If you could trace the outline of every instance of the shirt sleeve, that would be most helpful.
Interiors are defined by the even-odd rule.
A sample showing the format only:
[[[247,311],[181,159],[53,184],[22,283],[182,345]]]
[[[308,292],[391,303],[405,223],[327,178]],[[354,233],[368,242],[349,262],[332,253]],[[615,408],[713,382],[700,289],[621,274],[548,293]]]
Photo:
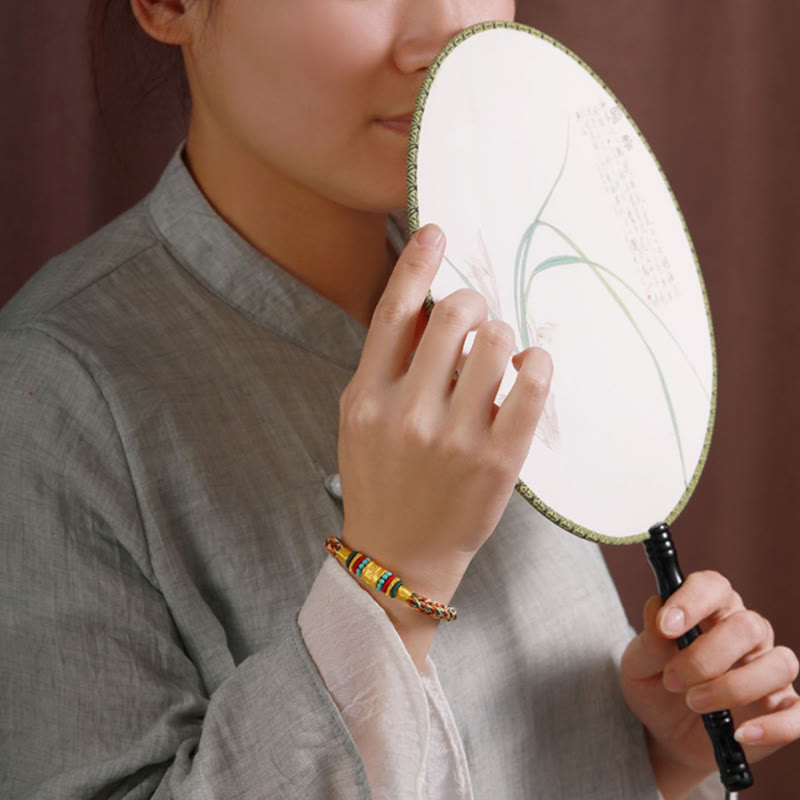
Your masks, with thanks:
[[[725,796],[725,789],[721,782],[718,773],[712,773],[701,783],[697,786],[686,796],[685,800],[724,800]],[[658,800],[665,800],[662,794],[658,792]]]
[[[726,793],[725,788],[722,783],[718,772],[713,772],[701,783],[697,786],[687,795],[686,800],[724,800]]]
[[[0,672],[0,796],[5,799],[228,800],[260,798],[368,800],[369,788],[360,755],[302,640],[296,621],[278,638],[231,669],[213,693],[207,691],[151,569],[147,544],[121,440],[102,392],[103,376],[85,369],[72,352],[44,333],[31,330],[0,334]]]
[[[345,722],[361,755],[373,797],[377,800],[405,797],[433,800],[472,800],[473,796],[463,745],[431,657],[427,657],[421,670],[417,670],[402,640],[384,610],[332,557],[324,563],[297,618],[306,646]]]

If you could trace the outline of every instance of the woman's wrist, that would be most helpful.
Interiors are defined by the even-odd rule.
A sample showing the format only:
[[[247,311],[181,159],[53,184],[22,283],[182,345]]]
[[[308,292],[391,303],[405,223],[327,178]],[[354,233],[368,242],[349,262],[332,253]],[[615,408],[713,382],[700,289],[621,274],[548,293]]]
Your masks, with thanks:
[[[365,554],[401,579],[407,588],[438,603],[448,604],[454,595],[465,569],[455,564],[455,559],[443,567],[438,567],[427,553],[414,553],[403,557],[386,553],[368,540],[363,542],[354,532],[343,531],[341,539],[344,546]],[[408,603],[379,591],[351,573],[352,577],[384,610],[406,646],[417,669],[421,669],[431,645],[440,621],[411,607]]]
[[[651,764],[658,788],[665,800],[684,800],[688,794],[708,777],[709,773],[701,774],[678,762],[667,753],[665,748],[654,739],[645,727],[646,740]]]
[[[471,560],[471,556],[452,554],[440,554],[429,548],[403,549],[402,542],[397,546],[390,546],[383,542],[375,542],[374,537],[345,527],[341,537],[341,543],[351,550],[358,551],[368,557],[399,578],[408,589],[437,603],[448,604],[454,595]],[[420,614],[410,608],[412,614]]]

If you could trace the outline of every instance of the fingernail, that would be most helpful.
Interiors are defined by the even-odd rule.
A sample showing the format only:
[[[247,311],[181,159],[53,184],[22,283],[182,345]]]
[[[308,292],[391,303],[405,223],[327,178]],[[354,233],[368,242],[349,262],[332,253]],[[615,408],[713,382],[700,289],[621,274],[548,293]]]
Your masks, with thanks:
[[[661,625],[662,631],[666,634],[677,634],[681,632],[685,626],[685,617],[683,611],[679,608],[672,607],[663,615]]]
[[[757,725],[745,725],[737,730],[734,735],[734,738],[740,743],[756,743],[762,740],[764,736],[764,731],[762,727]]]
[[[417,236],[417,241],[421,246],[432,249],[439,245],[443,237],[443,232],[435,223],[429,223],[420,230]]]
[[[703,711],[709,707],[711,703],[711,694],[710,690],[704,689],[694,689],[687,697],[688,703],[693,710],[698,711]]]

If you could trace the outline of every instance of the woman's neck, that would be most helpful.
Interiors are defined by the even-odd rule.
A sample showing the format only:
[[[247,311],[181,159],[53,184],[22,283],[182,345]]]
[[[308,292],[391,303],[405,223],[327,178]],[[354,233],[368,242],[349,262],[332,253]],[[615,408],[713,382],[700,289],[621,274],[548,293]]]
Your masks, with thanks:
[[[387,213],[357,210],[334,202],[295,182],[221,137],[209,134],[206,127],[190,125],[185,152],[185,161],[193,177],[216,212],[249,243],[287,271],[338,306],[367,327],[396,260],[386,238]]]

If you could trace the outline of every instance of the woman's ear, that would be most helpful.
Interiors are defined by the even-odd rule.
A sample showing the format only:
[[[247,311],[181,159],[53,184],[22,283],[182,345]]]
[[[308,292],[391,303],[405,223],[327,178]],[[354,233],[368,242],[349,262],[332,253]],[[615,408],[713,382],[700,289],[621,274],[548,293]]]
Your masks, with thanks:
[[[190,0],[130,0],[131,8],[139,24],[146,33],[154,39],[165,44],[183,45],[191,40],[195,23],[191,12],[193,6],[202,4],[195,3]]]

